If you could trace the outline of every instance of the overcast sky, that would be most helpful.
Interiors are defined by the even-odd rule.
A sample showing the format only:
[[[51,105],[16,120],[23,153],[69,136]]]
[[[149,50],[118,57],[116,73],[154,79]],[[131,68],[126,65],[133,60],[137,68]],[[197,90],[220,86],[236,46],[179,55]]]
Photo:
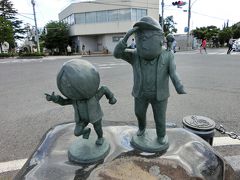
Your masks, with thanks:
[[[222,28],[223,24],[229,20],[230,25],[240,21],[240,0],[205,0],[191,0],[192,5],[191,28],[189,29],[194,29],[197,27],[212,25]],[[37,18],[38,27],[43,27],[47,23],[52,20],[58,20],[58,13],[66,7],[72,2],[77,2],[80,0],[35,0],[36,6],[35,5]],[[182,11],[188,8],[188,4],[180,9],[172,5],[173,0],[164,0],[165,4],[164,13],[164,17],[172,15],[174,16],[174,20],[177,24],[178,33],[183,33],[184,29],[187,25],[188,13]],[[11,1],[20,14],[19,19],[24,20],[24,23],[29,23],[34,25],[33,16],[33,12],[32,7],[31,0],[11,0]],[[160,0],[160,6],[159,10],[161,14],[161,4],[162,0]],[[186,0],[187,4],[190,0]],[[144,1],[140,0],[138,1]]]

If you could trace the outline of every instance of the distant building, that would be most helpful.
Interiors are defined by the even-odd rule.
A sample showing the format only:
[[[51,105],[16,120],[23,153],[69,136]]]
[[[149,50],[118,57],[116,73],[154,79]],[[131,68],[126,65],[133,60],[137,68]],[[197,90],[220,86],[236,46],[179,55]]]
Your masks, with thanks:
[[[187,34],[174,34],[174,37],[177,43],[177,47],[176,50],[179,51],[183,51],[193,49],[196,49],[197,48],[197,44],[196,39],[193,38],[193,36],[189,36],[189,45],[190,49],[187,46],[188,42],[187,44]]]
[[[72,41],[73,52],[80,52],[84,43],[85,49],[88,53],[89,49],[91,52],[98,51],[102,51],[106,50],[111,53],[117,43],[124,35],[129,29],[131,29],[134,23],[144,16],[150,16],[158,20],[159,18],[159,0],[104,0],[95,0],[97,1],[80,2],[71,4],[59,13],[59,20],[68,23],[70,26],[70,34]]]

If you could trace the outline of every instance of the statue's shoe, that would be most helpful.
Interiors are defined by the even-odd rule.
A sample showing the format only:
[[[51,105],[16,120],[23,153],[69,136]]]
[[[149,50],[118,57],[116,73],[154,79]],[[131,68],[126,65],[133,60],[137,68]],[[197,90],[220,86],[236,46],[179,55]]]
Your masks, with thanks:
[[[75,136],[79,136],[82,135],[82,128],[80,126],[76,125],[74,130],[74,134]]]
[[[145,132],[145,128],[141,130],[139,129],[137,132],[137,136],[142,136]]]
[[[167,143],[168,140],[166,135],[163,137],[158,137],[158,139],[157,139],[159,143],[159,144],[163,145]]]
[[[104,140],[103,136],[102,138],[98,138],[95,143],[97,144],[95,145],[102,145],[104,141]]]
[[[86,128],[84,131],[83,135],[83,139],[88,139],[90,134],[91,130],[90,128]]]

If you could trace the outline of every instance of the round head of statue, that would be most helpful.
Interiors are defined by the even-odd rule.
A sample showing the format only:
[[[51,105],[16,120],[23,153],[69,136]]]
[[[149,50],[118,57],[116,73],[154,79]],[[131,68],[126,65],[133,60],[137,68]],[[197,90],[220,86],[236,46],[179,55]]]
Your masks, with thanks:
[[[148,16],[144,16],[146,17],[142,17],[139,22],[135,23],[133,27],[138,27],[138,28],[135,34],[136,38],[136,44],[137,50],[140,56],[141,57],[145,59],[150,61],[160,55],[162,48],[163,42],[163,38],[164,38],[162,29],[158,21]]]
[[[90,63],[88,61],[76,59],[75,59],[65,62],[57,76],[57,84],[58,88],[63,95],[70,99],[77,100],[85,100],[90,98],[94,96],[96,93],[99,87],[100,81],[100,77],[98,72],[94,66]]]

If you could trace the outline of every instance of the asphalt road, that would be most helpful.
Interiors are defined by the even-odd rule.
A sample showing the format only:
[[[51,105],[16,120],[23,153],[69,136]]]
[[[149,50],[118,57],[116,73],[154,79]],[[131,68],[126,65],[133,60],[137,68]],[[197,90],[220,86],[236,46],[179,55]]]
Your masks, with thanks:
[[[52,57],[39,60],[0,60],[0,145],[0,162],[10,161],[18,159],[28,158],[34,150],[44,133],[53,126],[60,123],[73,121],[73,108],[69,106],[62,107],[56,104],[46,101],[44,94],[46,92],[50,93],[54,91],[59,94],[56,84],[56,76],[58,71],[63,63],[73,57],[64,57],[56,58]],[[171,84],[171,96],[169,99],[167,114],[167,120],[176,124],[181,128],[183,116],[192,115],[200,115],[210,117],[218,124],[223,124],[227,130],[240,133],[240,125],[239,121],[240,113],[240,54],[227,55],[214,50],[210,51],[208,55],[200,54],[196,52],[184,53],[176,53],[175,57],[177,66],[177,70],[185,86],[188,95],[178,95]],[[136,124],[136,120],[133,109],[133,99],[131,95],[132,81],[132,70],[130,65],[123,61],[114,59],[111,55],[106,57],[82,57],[95,65],[100,72],[101,80],[101,85],[106,85],[113,91],[118,101],[116,105],[110,105],[105,98],[101,98],[101,103],[104,114],[104,125],[119,125],[128,124],[132,125]],[[149,106],[148,117],[148,127],[154,127],[152,112]],[[218,132],[216,135],[221,136]]]

